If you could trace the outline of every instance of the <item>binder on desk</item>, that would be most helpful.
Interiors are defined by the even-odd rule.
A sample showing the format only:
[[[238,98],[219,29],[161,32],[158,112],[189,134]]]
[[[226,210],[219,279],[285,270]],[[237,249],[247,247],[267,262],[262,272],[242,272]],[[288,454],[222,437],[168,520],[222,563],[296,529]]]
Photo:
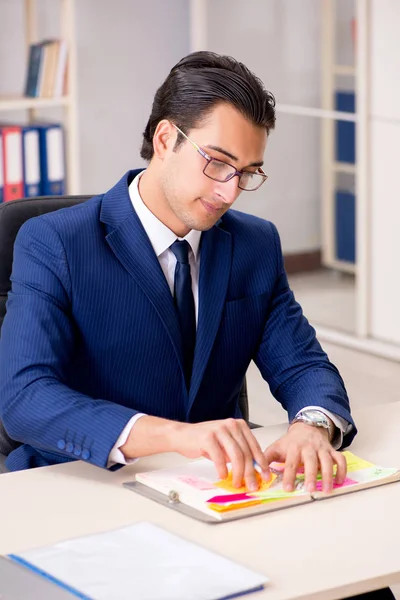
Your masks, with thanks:
[[[61,124],[42,123],[35,123],[35,127],[37,127],[39,132],[40,147],[41,187],[41,195],[65,195],[65,163],[64,140],[63,128]]]
[[[22,198],[24,194],[23,173],[22,146],[22,138],[21,127],[12,125],[2,125],[1,130],[3,161],[3,175],[4,179],[3,186],[3,201],[6,202]]]
[[[34,126],[22,126],[22,145],[23,167],[24,193],[24,197],[35,197],[41,195],[41,180],[40,157],[39,130]]]
[[[317,479],[316,491],[310,493],[304,489],[304,471],[300,468],[296,478],[294,492],[285,492],[282,485],[283,463],[270,463],[272,475],[270,482],[264,482],[259,475],[259,490],[255,492],[248,491],[245,486],[239,489],[233,488],[231,472],[226,480],[219,480],[213,463],[206,459],[200,459],[175,468],[138,473],[134,482],[126,482],[124,486],[165,506],[201,521],[211,524],[221,523],[330,498],[334,496],[354,492],[400,480],[400,471],[395,468],[383,468],[359,458],[350,452],[343,452],[347,462],[347,476],[342,485],[335,484],[332,493],[323,493],[321,476]]]
[[[60,542],[50,546],[29,550],[8,556],[9,560],[36,575],[44,582],[51,582],[56,590],[61,590],[84,600],[108,600],[112,598],[123,600],[139,599],[146,600],[226,600],[262,590],[268,582],[268,578],[216,553],[169,532],[149,522],[139,522],[123,528]],[[42,594],[41,598],[52,598],[59,597]],[[0,595],[2,584],[0,580]]]

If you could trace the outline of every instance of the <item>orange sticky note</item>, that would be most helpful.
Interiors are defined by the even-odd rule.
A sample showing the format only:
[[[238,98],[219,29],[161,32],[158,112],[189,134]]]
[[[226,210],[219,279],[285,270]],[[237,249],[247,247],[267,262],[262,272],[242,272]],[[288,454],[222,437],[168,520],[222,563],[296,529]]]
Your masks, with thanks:
[[[214,484],[216,488],[217,487],[236,494],[250,491],[246,486],[243,480],[242,486],[239,488],[234,487],[232,483],[232,473],[230,470],[226,479],[218,481]],[[271,479],[267,482],[262,479],[262,475],[255,470],[255,474],[258,485],[258,491],[262,491],[268,489],[272,484],[275,480],[277,476],[271,473]]]

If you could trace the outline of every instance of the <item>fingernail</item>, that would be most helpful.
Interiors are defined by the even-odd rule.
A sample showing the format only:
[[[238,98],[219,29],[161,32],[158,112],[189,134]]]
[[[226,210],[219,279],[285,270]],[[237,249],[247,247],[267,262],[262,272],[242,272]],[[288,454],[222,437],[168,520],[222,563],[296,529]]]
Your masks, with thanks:
[[[269,471],[263,471],[262,476],[265,482],[269,482],[271,478],[271,472]]]
[[[307,489],[310,493],[311,492],[315,491],[315,485],[313,483],[309,483],[307,487]]]
[[[292,490],[292,485],[287,483],[287,484],[284,485],[284,490],[288,492],[291,492]]]
[[[252,491],[256,491],[258,490],[258,486],[256,482],[251,482],[249,485],[249,489]]]

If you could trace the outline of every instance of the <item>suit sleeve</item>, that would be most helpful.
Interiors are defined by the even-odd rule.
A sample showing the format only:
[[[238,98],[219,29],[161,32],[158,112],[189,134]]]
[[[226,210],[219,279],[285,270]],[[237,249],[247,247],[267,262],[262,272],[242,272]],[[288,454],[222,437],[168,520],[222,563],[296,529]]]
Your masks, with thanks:
[[[106,468],[109,454],[121,432],[136,411],[101,398],[92,398],[73,390],[66,385],[66,369],[74,350],[76,339],[71,307],[71,282],[63,245],[59,235],[45,217],[30,219],[21,228],[15,241],[11,289],[7,303],[7,311],[1,331],[0,350],[0,416],[11,438],[42,450],[53,452],[76,458],[63,448],[63,440],[72,436],[76,443],[90,449],[88,462]]]
[[[254,359],[263,377],[269,384],[272,393],[287,411],[290,420],[302,409],[310,405],[319,406],[343,418],[351,425],[345,433],[342,446],[348,446],[356,434],[356,428],[350,413],[349,401],[344,383],[337,369],[329,360],[316,338],[315,331],[306,319],[289,286],[284,266],[280,240],[275,226],[271,225],[275,239],[277,274],[269,311],[262,338]]]

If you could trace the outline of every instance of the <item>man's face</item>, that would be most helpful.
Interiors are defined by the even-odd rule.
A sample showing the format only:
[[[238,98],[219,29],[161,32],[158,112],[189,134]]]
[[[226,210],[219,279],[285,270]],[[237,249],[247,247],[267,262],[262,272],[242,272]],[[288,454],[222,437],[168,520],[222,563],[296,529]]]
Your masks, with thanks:
[[[160,182],[166,202],[176,224],[174,230],[184,235],[192,229],[203,231],[210,229],[233,204],[242,190],[238,188],[239,179],[237,175],[225,183],[212,180],[203,173],[207,161],[187,139],[174,151],[174,146],[178,133],[171,123],[171,138],[163,160]],[[266,129],[251,123],[229,104],[219,104],[201,126],[188,132],[189,138],[210,156],[228,163],[240,170],[255,172],[262,163],[267,139]]]

